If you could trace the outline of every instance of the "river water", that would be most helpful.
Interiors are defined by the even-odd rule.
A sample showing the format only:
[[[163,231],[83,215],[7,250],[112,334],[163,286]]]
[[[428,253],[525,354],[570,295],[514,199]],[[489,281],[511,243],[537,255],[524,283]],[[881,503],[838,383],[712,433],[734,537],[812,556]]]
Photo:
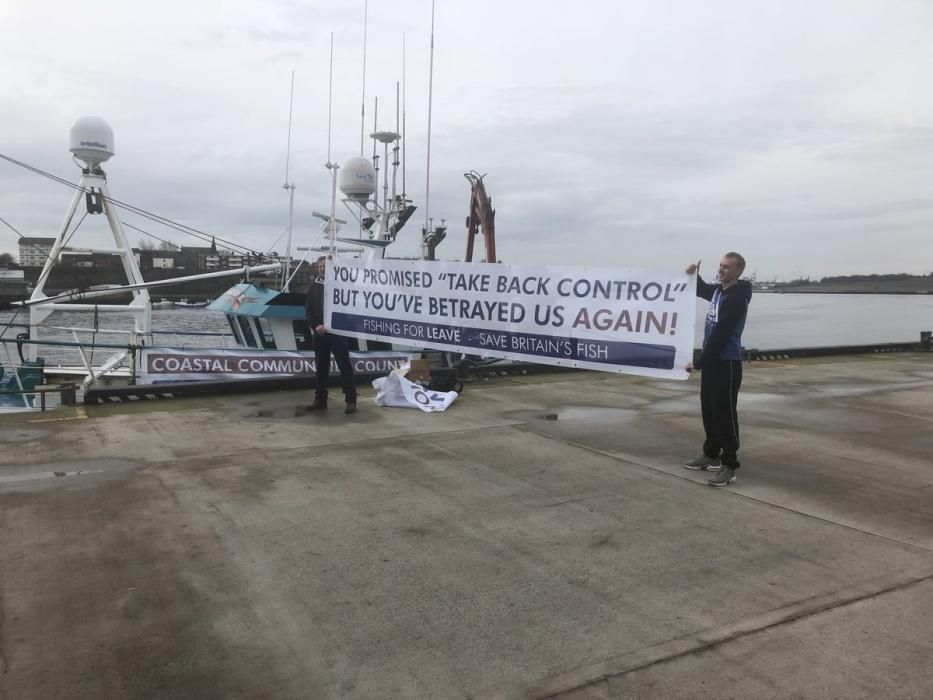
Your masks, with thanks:
[[[761,293],[753,296],[743,339],[745,348],[776,349],[918,341],[922,330],[933,330],[933,295],[854,295]],[[177,308],[152,311],[154,330],[165,332],[156,336],[156,345],[178,347],[223,347],[233,345],[226,320],[222,314],[204,309],[186,309]],[[91,312],[55,312],[49,318],[49,325],[93,327],[95,318]],[[74,349],[44,348],[41,353],[49,364],[80,364]],[[100,334],[96,335],[95,365],[116,350],[101,348],[101,344],[126,344],[126,336]],[[130,329],[133,323],[127,314],[100,313],[100,327]],[[702,343],[702,321],[709,302],[697,299],[696,346]],[[49,330],[42,338],[74,341],[71,333]],[[15,311],[0,312],[0,323],[12,320]],[[4,338],[15,337],[17,328],[4,332]],[[82,342],[91,342],[91,333],[81,333]],[[14,322],[25,322],[27,315],[23,311]],[[0,354],[0,364],[7,364],[5,355]],[[191,335],[194,333],[214,333],[223,335]]]

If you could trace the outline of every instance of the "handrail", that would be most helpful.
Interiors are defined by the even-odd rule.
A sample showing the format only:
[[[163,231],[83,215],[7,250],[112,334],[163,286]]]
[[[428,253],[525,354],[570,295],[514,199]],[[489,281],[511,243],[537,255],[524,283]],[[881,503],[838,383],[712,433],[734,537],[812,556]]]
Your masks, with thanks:
[[[46,394],[58,392],[60,396],[60,401],[61,405],[72,406],[76,404],[76,385],[68,383],[57,385],[41,385],[28,390],[0,390],[0,396],[7,395],[18,395],[25,396],[33,394],[40,394],[40,409],[42,412],[46,411]]]
[[[80,347],[84,345],[91,346],[98,348],[117,349],[126,350],[141,347],[137,345],[127,344],[117,344],[95,343],[77,344],[72,341],[36,340],[24,339],[19,340],[15,338],[0,338],[0,342],[6,344],[10,343],[15,344],[46,345],[50,346],[75,347]]]
[[[207,336],[234,337],[232,333],[214,332],[202,332],[183,330],[165,330],[163,331],[152,331],[151,335],[179,335],[202,336]]]
[[[232,333],[216,332],[194,331],[179,329],[177,330],[155,330],[151,331],[151,335],[179,335],[202,336],[209,336],[234,337]],[[12,323],[0,322],[1,327],[30,329],[30,324]],[[48,328],[59,330],[70,330],[70,328],[56,326],[52,327],[46,326]],[[124,331],[105,331],[108,332],[121,332],[132,333],[135,331],[129,330]],[[93,331],[90,329],[79,329],[88,332],[106,332],[104,331]]]

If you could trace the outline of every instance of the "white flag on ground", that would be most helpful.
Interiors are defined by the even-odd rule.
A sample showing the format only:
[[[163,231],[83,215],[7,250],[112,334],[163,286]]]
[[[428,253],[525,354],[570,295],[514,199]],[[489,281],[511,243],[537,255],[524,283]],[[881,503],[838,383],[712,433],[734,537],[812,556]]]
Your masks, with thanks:
[[[403,376],[408,368],[404,366],[384,377],[378,378],[371,383],[377,392],[375,399],[376,404],[380,406],[390,406],[410,408],[417,408],[425,412],[437,412],[444,411],[457,398],[458,393],[454,391],[448,392],[433,391],[409,380]]]

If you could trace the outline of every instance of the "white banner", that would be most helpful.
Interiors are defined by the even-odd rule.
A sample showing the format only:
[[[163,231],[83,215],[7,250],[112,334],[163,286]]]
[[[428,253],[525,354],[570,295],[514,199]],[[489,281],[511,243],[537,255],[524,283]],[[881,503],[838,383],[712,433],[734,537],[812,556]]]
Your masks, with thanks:
[[[149,384],[162,382],[231,380],[264,377],[302,376],[314,377],[315,373],[315,360],[313,352],[265,351],[253,351],[242,349],[207,349],[153,348],[142,350],[140,383]],[[374,351],[370,352],[350,352],[350,359],[356,374],[385,374],[409,362],[407,354],[390,351]],[[339,374],[339,370],[333,357],[331,363],[331,374]]]
[[[377,392],[375,399],[375,403],[380,406],[390,406],[420,409],[425,412],[444,412],[457,397],[458,393],[454,391],[446,392],[433,391],[413,382],[402,376],[401,369],[390,373],[385,377],[379,377],[373,381],[372,385]]]
[[[328,328],[338,334],[437,349],[548,364],[650,376],[683,379],[687,377],[686,364],[692,360],[695,316],[695,276],[622,268],[585,268],[429,261],[380,260],[367,263],[359,259],[336,257],[327,268],[324,311]]]

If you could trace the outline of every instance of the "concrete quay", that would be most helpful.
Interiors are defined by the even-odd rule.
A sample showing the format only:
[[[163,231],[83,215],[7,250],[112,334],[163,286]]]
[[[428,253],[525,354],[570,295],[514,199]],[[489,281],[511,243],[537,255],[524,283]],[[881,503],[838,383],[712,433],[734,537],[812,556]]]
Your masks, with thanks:
[[[679,382],[582,372],[495,379],[470,385],[446,414],[376,407],[364,391],[357,416],[306,414],[307,393],[299,392],[57,409],[51,413],[0,417],[0,699],[9,700],[68,698],[565,698],[931,698],[933,685],[933,353],[902,353],[747,363],[740,405],[743,445],[737,484],[717,490],[679,464],[699,452],[699,377]]]

